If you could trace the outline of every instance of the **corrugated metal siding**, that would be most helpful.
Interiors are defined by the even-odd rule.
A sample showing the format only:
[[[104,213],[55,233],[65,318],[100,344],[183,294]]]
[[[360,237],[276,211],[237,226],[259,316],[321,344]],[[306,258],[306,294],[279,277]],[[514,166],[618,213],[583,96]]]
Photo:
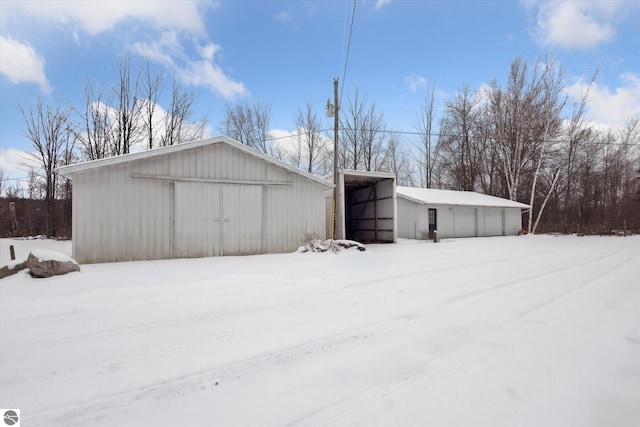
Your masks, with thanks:
[[[441,238],[460,237],[515,235],[522,226],[520,208],[494,208],[482,207],[474,208],[461,206],[423,205],[402,198],[398,198],[398,217],[400,237],[406,238],[420,238],[420,234],[414,237],[414,227],[420,232],[421,228],[428,229],[428,208],[437,208],[437,229]]]
[[[517,208],[509,208],[505,210],[505,235],[516,235],[518,231],[522,228],[522,218],[521,209]]]
[[[420,239],[419,228],[419,220],[420,216],[419,211],[420,205],[417,204],[402,198],[398,198],[397,202],[398,206],[398,237],[410,239]]]
[[[223,144],[215,144],[77,174],[74,178],[73,219],[73,256],[81,263],[155,259],[198,256],[249,254],[293,251],[301,244],[306,232],[318,231],[323,236],[325,228],[324,193],[325,187],[318,183]],[[190,182],[189,179],[229,180],[245,182],[240,184],[200,182]],[[289,182],[290,186],[270,186],[269,182],[282,183]],[[247,186],[247,181],[256,183]]]
[[[266,252],[287,252],[292,251],[302,244],[305,234],[315,233],[323,239],[325,235],[325,209],[324,188],[314,182],[297,177],[291,177],[297,182],[291,187],[265,187],[265,234]]]
[[[338,178],[337,197],[335,211],[336,218],[335,235],[336,239],[346,239],[346,224],[345,215],[346,208],[345,199],[345,179],[344,174],[342,171],[338,173]]]
[[[166,225],[172,223],[173,185],[168,182],[136,182],[127,178],[130,169],[124,165],[107,170],[100,170],[84,174],[74,179],[74,232],[73,247],[74,257],[80,262],[99,262],[122,261],[138,259],[157,259],[170,257],[172,253],[172,229]]]
[[[333,231],[332,226],[333,217],[334,213],[333,200],[333,189],[325,189],[325,236],[328,238],[333,238],[332,231]]]
[[[376,191],[378,199],[376,203],[376,208],[378,220],[376,226],[378,231],[376,233],[369,233],[369,235],[373,234],[375,240],[387,242],[395,242],[396,238],[395,223],[396,219],[395,180],[385,180],[377,183],[376,187]]]

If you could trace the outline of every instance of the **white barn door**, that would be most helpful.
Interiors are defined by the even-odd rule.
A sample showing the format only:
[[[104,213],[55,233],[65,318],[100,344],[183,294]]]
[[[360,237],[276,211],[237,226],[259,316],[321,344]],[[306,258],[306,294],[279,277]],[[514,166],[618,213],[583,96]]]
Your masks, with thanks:
[[[262,252],[262,186],[189,182],[175,182],[174,257],[198,257],[253,254]]]
[[[262,253],[262,186],[233,184],[234,185],[222,185],[222,216],[223,220],[221,246],[222,250],[219,255],[242,255]]]
[[[221,186],[216,184],[192,182],[175,182],[175,190],[174,257],[203,257],[219,255],[220,251],[221,221]]]

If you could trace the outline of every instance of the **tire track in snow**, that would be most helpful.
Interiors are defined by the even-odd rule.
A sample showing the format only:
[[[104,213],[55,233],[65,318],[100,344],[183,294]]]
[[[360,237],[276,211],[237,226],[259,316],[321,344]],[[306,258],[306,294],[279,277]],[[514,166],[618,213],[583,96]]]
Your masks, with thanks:
[[[92,331],[81,334],[64,337],[59,337],[53,340],[42,340],[0,349],[0,356],[4,354],[28,349],[32,350],[42,346],[57,346],[92,339],[100,340],[112,336],[118,336],[125,332],[132,332],[139,331],[143,332],[174,325],[180,323],[191,321],[199,321],[208,318],[229,314],[239,313],[243,311],[244,308],[235,308],[221,309],[213,311],[205,311],[164,320],[148,322],[131,326],[119,327],[96,331]],[[282,283],[282,278],[275,278],[273,280],[261,283],[261,287]]]
[[[0,355],[26,350],[36,351],[38,347],[58,346],[80,342],[90,339],[101,340],[108,337],[120,335],[127,332],[139,331],[143,332],[175,325],[177,323],[192,321],[200,321],[221,315],[241,313],[248,309],[254,312],[256,308],[268,309],[291,303],[288,301],[280,301],[275,303],[256,307],[245,307],[192,314],[171,319],[98,331],[93,331],[82,334],[48,340],[43,340],[15,346],[0,348]],[[399,280],[406,278],[421,278],[454,268],[458,271],[474,268],[480,265],[498,265],[508,261],[520,259],[520,255],[492,260],[483,260],[458,266],[450,265],[443,265],[425,270],[425,267],[392,270],[388,273],[371,273],[367,274],[357,273],[339,276],[340,280],[350,283],[344,287],[319,292],[304,296],[306,298],[316,298],[320,296],[330,297],[334,294],[348,292],[353,288],[368,287],[373,284]],[[269,285],[282,282],[281,278],[264,283],[263,285]],[[536,257],[547,256],[543,251],[529,256]],[[325,279],[325,281],[336,280],[332,276]]]
[[[474,292],[448,300],[426,312],[422,309],[419,314],[411,313],[305,343],[208,370],[193,373],[159,383],[149,385],[76,405],[36,414],[32,420],[35,424],[62,423],[69,425],[73,423],[84,424],[92,420],[100,419],[113,412],[123,411],[152,401],[174,397],[215,386],[217,382],[222,383],[238,379],[272,366],[284,364],[303,358],[307,355],[326,351],[364,339],[401,329],[406,325],[407,319],[427,321],[438,310],[444,307],[489,296],[497,292],[501,292],[510,285],[521,284],[541,277],[537,276],[524,280],[520,279],[487,289],[481,292]],[[347,401],[351,405],[379,398],[398,388],[395,384],[385,383],[384,385],[364,393],[359,397]],[[452,364],[451,360],[458,359],[460,364],[466,360],[464,356],[468,348],[474,349],[473,344],[456,350],[439,363],[444,367]],[[426,363],[404,374],[399,380],[401,384],[424,372]],[[333,409],[328,412],[322,412],[307,421],[311,422],[317,418],[322,425],[329,421],[326,417]],[[561,269],[545,274],[550,277],[568,271]],[[588,261],[582,264],[572,268],[579,269],[592,262]],[[531,312],[527,312],[511,323],[518,321]],[[554,302],[552,301],[535,310],[540,310]],[[575,292],[578,288],[567,290],[565,294]],[[503,330],[505,325],[497,329]]]
[[[67,382],[76,378],[100,375],[123,369],[135,370],[135,366],[147,366],[155,361],[164,359],[178,353],[191,353],[211,344],[222,345],[226,342],[256,332],[256,325],[252,323],[244,327],[220,333],[212,337],[177,343],[148,352],[140,353],[70,370],[61,370],[40,376],[28,378],[5,379],[5,385],[10,385],[16,390],[56,382]],[[353,311],[376,307],[380,303],[389,304],[391,298],[406,298],[408,291],[405,287],[400,290],[392,290],[382,295],[377,295],[366,301],[360,301],[356,308],[349,299],[339,298],[337,303],[332,303],[329,312],[324,307],[312,311],[304,310],[304,316],[294,319],[298,324]],[[503,283],[487,288],[452,297],[439,304],[432,306],[428,310],[420,309],[419,313],[409,313],[400,317],[415,319],[431,315],[433,311],[461,301],[512,286],[520,284],[522,279]],[[422,267],[418,269],[396,271],[392,274],[371,276],[367,282],[360,275],[353,274],[365,283],[394,281],[409,278],[414,282],[418,279],[432,275],[435,269],[426,270]],[[222,310],[209,313],[201,313],[180,318],[180,321],[195,320],[199,322],[218,315],[242,312],[238,310]],[[258,329],[269,330],[280,327],[285,328],[292,320],[288,318],[259,324]],[[431,287],[420,285],[413,286],[419,291],[411,294],[415,298],[432,292]],[[120,330],[120,332],[147,331],[147,325],[139,325],[134,327]],[[176,321],[170,320],[151,324],[160,327],[176,327]],[[351,286],[332,291],[324,297],[330,297],[335,301],[334,292],[352,292]],[[287,301],[261,307],[274,308],[291,303]],[[103,340],[105,335],[91,336],[90,339]],[[485,263],[479,262],[464,266],[469,268]],[[504,262],[504,258],[492,262],[495,263]],[[450,267],[442,266],[438,270],[446,270]],[[67,342],[63,340],[54,344],[60,345]],[[516,259],[520,257],[510,257],[507,259]],[[115,331],[108,331],[109,335]]]
[[[371,408],[382,408],[384,402],[389,400],[400,401],[409,397],[412,389],[428,378],[440,378],[445,377],[471,362],[491,354],[495,350],[488,344],[507,342],[539,327],[543,324],[534,319],[530,319],[531,315],[551,309],[582,292],[603,278],[620,273],[616,271],[638,257],[633,254],[620,261],[620,253],[598,259],[597,264],[601,265],[606,264],[609,268],[594,271],[602,272],[590,279],[566,290],[562,294],[537,304],[522,312],[514,319],[482,335],[477,339],[435,359],[423,363],[402,373],[394,378],[313,413],[306,417],[289,425],[299,427],[310,427],[317,426],[326,427],[357,423],[373,413]],[[584,264],[566,270],[553,272],[543,275],[547,277],[558,276],[585,267]],[[609,263],[611,259],[617,260],[613,269]],[[626,250],[629,254],[636,250]]]
[[[238,330],[231,331],[209,338],[168,346],[149,352],[129,356],[71,370],[58,371],[42,376],[27,378],[22,378],[16,381],[7,380],[6,385],[10,385],[15,389],[27,389],[38,384],[42,385],[54,382],[67,382],[77,378],[107,374],[113,371],[114,367],[119,370],[127,369],[135,372],[136,366],[147,366],[155,361],[162,360],[174,354],[180,353],[184,354],[197,351],[205,346],[228,339],[236,339],[250,331],[255,332],[255,325]],[[521,278],[483,289],[452,297],[440,304],[430,307],[425,311],[423,307],[417,312],[411,312],[399,317],[403,321],[408,318],[417,319],[432,315],[434,311],[455,303],[477,298],[516,285],[522,285],[527,282]],[[406,289],[398,292],[375,297],[366,304],[362,304],[356,309],[361,310],[368,307],[374,307],[381,302],[387,304],[389,298],[394,297],[406,298]],[[329,313],[325,310],[318,310],[311,313],[305,311],[305,317],[294,319],[299,323],[319,317],[326,317]],[[354,309],[348,300],[338,305],[332,305],[331,313]],[[260,325],[264,329],[272,329],[279,326],[284,327],[289,323],[291,319],[271,321],[269,325]],[[419,287],[420,294],[427,294],[432,290],[428,287]],[[394,275],[399,278],[411,277],[415,279],[415,275],[405,273]],[[586,263],[573,267],[577,269],[592,263],[587,260]],[[433,272],[421,270],[422,274],[428,275]],[[346,331],[346,334],[357,333],[357,330]],[[387,276],[381,279],[385,281],[390,280]],[[555,275],[555,270],[546,275]],[[535,276],[536,280],[545,276]],[[417,297],[413,293],[411,297]],[[199,319],[198,315],[194,316]]]
[[[179,396],[187,393],[205,389],[247,376],[266,367],[285,364],[302,357],[368,338],[384,332],[397,329],[400,324],[406,322],[406,318],[402,317],[386,321],[297,345],[278,351],[268,353],[212,369],[185,375],[174,379],[86,402],[80,405],[75,405],[31,415],[28,420],[30,425],[85,425],[93,421],[98,420],[111,413],[122,411],[150,402]]]

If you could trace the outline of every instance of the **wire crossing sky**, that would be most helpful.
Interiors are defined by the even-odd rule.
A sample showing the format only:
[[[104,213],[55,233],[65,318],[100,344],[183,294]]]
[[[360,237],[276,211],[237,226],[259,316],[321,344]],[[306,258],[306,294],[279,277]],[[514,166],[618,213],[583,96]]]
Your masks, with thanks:
[[[128,55],[133,71],[141,70],[148,59],[154,71],[170,74],[197,96],[194,117],[209,116],[208,136],[220,134],[225,105],[260,102],[271,104],[271,135],[275,138],[294,133],[296,111],[310,101],[328,129],[333,127],[322,113],[327,99],[333,96],[333,77],[339,77],[342,104],[354,96],[355,91],[382,110],[389,130],[407,133],[415,132],[415,117],[428,91],[434,88],[437,111],[465,85],[477,91],[495,80],[505,83],[511,61],[520,56],[530,65],[550,54],[565,70],[567,96],[576,99],[596,69],[601,70],[591,90],[586,119],[601,126],[618,127],[628,118],[640,112],[640,25],[640,1],[539,1],[351,0],[329,1],[251,1],[150,0],[143,2],[105,1],[32,1],[1,0],[0,5],[0,168],[7,178],[26,177],[29,163],[24,153],[31,147],[23,132],[25,122],[18,106],[31,107],[39,96],[45,104],[83,108],[85,83],[90,82],[98,88],[110,89],[118,77],[118,61]],[[169,108],[171,89],[166,86],[157,103],[162,112]]]

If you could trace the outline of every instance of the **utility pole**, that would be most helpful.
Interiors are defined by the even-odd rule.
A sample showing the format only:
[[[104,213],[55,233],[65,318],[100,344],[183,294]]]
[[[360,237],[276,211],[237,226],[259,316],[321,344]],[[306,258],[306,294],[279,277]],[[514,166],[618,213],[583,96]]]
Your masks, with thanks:
[[[332,238],[335,240],[336,236],[337,216],[337,206],[338,178],[338,136],[339,116],[338,93],[338,80],[337,76],[334,80],[334,161],[333,159],[334,166],[334,192],[333,199],[334,203],[333,222],[333,234]]]
[[[337,76],[334,80],[334,103],[331,105],[330,98],[327,100],[326,113],[327,117],[334,117],[334,157],[333,161],[334,177],[334,183],[331,218],[331,238],[335,240],[336,236],[337,216],[337,203],[338,181],[338,144],[339,138],[338,133],[339,121],[338,90],[338,80]]]

